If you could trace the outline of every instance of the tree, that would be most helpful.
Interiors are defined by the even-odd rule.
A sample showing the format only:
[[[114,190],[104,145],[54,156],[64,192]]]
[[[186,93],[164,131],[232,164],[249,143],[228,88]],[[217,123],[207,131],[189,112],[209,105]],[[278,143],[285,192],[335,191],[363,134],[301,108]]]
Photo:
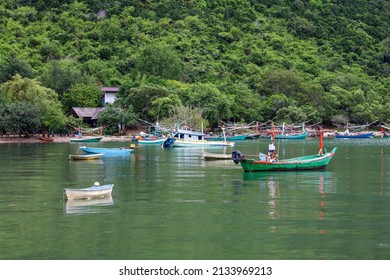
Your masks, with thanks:
[[[36,106],[38,109],[38,115],[44,130],[48,131],[51,129],[57,129],[66,125],[66,118],[61,109],[61,104],[58,100],[58,96],[52,89],[46,88],[39,84],[37,81],[26,78],[22,78],[20,75],[16,75],[10,80],[0,86],[0,95],[2,95],[3,102],[9,104],[21,102],[25,102],[31,106]]]
[[[169,117],[169,114],[174,111],[175,108],[178,107],[182,106],[182,102],[177,94],[172,93],[165,97],[156,98],[156,99],[152,101],[151,108],[149,114],[154,118],[153,121]]]
[[[89,77],[83,75],[81,71],[79,71],[73,63],[65,62],[52,61],[48,63],[47,68],[42,74],[40,78],[41,83],[46,87],[55,90],[58,94],[60,101],[62,101],[64,93],[71,89],[72,85],[77,84],[94,84],[95,81]]]
[[[178,55],[171,47],[163,45],[153,44],[145,47],[142,53],[137,62],[137,70],[148,75],[157,76],[166,79],[180,79],[182,74],[183,67],[180,59]]]
[[[28,102],[22,101],[18,101],[13,103],[5,103],[0,106],[0,133],[5,134],[24,134],[29,135],[41,127],[41,120],[39,116],[39,108],[35,105]]]
[[[0,83],[7,81],[12,77],[17,74],[24,77],[28,78],[32,78],[33,75],[31,67],[25,60],[19,58],[14,55],[8,55],[4,60],[0,61]]]
[[[72,107],[98,107],[102,94],[100,89],[97,85],[75,84],[71,86],[70,91],[63,93],[62,103],[64,108],[66,112],[70,111]]]
[[[122,108],[114,104],[106,104],[105,109],[99,115],[98,123],[103,126],[108,128],[105,129],[112,133],[118,132],[122,133],[128,127],[134,125],[137,119],[137,116],[130,105],[128,108]]]
[[[188,89],[187,94],[187,101],[188,106],[195,108],[202,108],[206,119],[209,121],[210,125],[217,126],[219,125],[221,120],[228,118],[230,115],[230,104],[229,100],[225,94],[221,93],[215,85],[211,84],[195,84]]]
[[[161,120],[160,124],[166,126],[174,127],[178,126],[179,128],[186,127],[189,129],[200,131],[209,125],[208,121],[203,116],[203,110],[204,109],[200,108],[181,105],[173,108],[170,112],[169,117]]]
[[[142,85],[142,86],[130,88],[129,90],[125,90],[120,94],[121,98],[120,102],[122,107],[126,107],[131,106],[134,108],[134,112],[138,114],[140,118],[143,118],[147,120],[155,116],[155,111],[151,113],[150,111],[153,107],[153,103],[156,99],[168,96],[169,92],[167,88],[159,85]]]

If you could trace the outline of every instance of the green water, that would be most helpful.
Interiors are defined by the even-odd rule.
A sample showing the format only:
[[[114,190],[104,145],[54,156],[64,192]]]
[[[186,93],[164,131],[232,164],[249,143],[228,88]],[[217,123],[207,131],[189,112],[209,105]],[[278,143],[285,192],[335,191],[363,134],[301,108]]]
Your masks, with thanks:
[[[323,141],[328,150],[336,146],[338,150],[332,162],[325,171],[291,172],[244,174],[240,166],[230,161],[207,162],[197,157],[202,149],[186,148],[162,149],[157,146],[139,146],[131,156],[109,157],[94,161],[68,161],[68,154],[77,152],[79,144],[50,143],[28,144],[0,144],[0,260],[33,259],[43,260],[112,259],[116,260],[129,259],[185,260],[212,259],[303,259],[390,259],[390,139],[348,140],[335,139]],[[95,181],[115,184],[112,199],[74,203],[64,201],[63,188],[89,187]],[[278,141],[277,151],[280,158],[316,153],[318,149],[317,140]],[[215,148],[207,152],[228,153],[236,149],[244,153],[256,154],[267,149],[268,142],[264,140],[236,142],[236,148]],[[93,146],[119,147],[130,143],[97,143]]]

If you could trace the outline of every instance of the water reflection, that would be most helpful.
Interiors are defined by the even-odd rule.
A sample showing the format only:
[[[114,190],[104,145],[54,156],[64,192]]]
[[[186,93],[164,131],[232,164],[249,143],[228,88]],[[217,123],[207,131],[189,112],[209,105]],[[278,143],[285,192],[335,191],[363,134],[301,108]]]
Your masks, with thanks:
[[[259,181],[259,188],[275,188],[272,186],[281,184],[289,188],[302,188],[316,189],[320,192],[335,192],[335,177],[333,172],[327,171],[300,171],[294,172],[295,171],[287,172],[255,172],[243,173],[243,181]]]
[[[111,212],[112,208],[106,206],[110,206],[114,205],[114,203],[113,199],[110,195],[109,197],[100,198],[85,200],[68,200],[64,205],[64,212],[65,214],[76,215],[83,214],[102,213],[106,213]]]
[[[282,220],[291,218],[295,219],[299,216],[299,211],[303,208],[313,208],[313,211],[317,212],[316,219],[322,222],[326,216],[326,199],[328,194],[336,192],[336,181],[335,176],[332,172],[326,171],[310,171],[306,172],[264,172],[244,173],[243,178],[244,182],[249,182],[258,181],[258,185],[261,193],[265,192],[268,194],[266,203],[262,195],[261,200],[262,204],[267,203],[268,207],[267,211],[269,217],[273,220]],[[325,234],[326,232],[321,223],[319,227],[319,234]],[[271,232],[276,232],[278,228],[277,224],[270,226]],[[313,205],[313,202],[318,203],[318,206]],[[319,197],[314,194],[318,191]]]

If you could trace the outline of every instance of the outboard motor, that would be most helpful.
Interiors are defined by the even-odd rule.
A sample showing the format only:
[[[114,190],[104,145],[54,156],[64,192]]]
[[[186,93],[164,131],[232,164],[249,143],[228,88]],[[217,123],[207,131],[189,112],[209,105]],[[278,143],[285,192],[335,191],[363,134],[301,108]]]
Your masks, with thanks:
[[[163,142],[162,147],[164,148],[168,148],[172,147],[173,143],[174,145],[175,139],[173,138],[169,138]]]
[[[236,150],[232,152],[232,159],[236,165],[237,164],[244,158],[244,157],[240,151],[238,150]]]

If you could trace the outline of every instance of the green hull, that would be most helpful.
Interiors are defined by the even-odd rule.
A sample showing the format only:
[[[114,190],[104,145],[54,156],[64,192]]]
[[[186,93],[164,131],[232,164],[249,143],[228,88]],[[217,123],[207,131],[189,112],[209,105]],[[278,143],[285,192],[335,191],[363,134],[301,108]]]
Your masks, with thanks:
[[[261,161],[263,160],[246,159],[244,158],[240,160],[240,163],[243,168],[245,172],[250,172],[273,171],[280,171],[303,170],[315,170],[322,169],[326,168],[332,159],[337,149],[338,148],[334,148],[331,153],[326,153],[323,155],[313,155],[300,157],[277,161],[278,162]]]
[[[212,141],[231,141],[246,140],[247,136],[248,135],[237,135],[233,136],[226,136],[226,140],[224,137],[212,137],[205,140]]]
[[[76,142],[85,143],[98,142],[104,137],[93,137],[89,138],[74,138],[70,139],[70,142]]]
[[[305,132],[298,134],[289,134],[291,135],[285,134],[275,135],[275,139],[306,139],[307,135],[307,133]]]

